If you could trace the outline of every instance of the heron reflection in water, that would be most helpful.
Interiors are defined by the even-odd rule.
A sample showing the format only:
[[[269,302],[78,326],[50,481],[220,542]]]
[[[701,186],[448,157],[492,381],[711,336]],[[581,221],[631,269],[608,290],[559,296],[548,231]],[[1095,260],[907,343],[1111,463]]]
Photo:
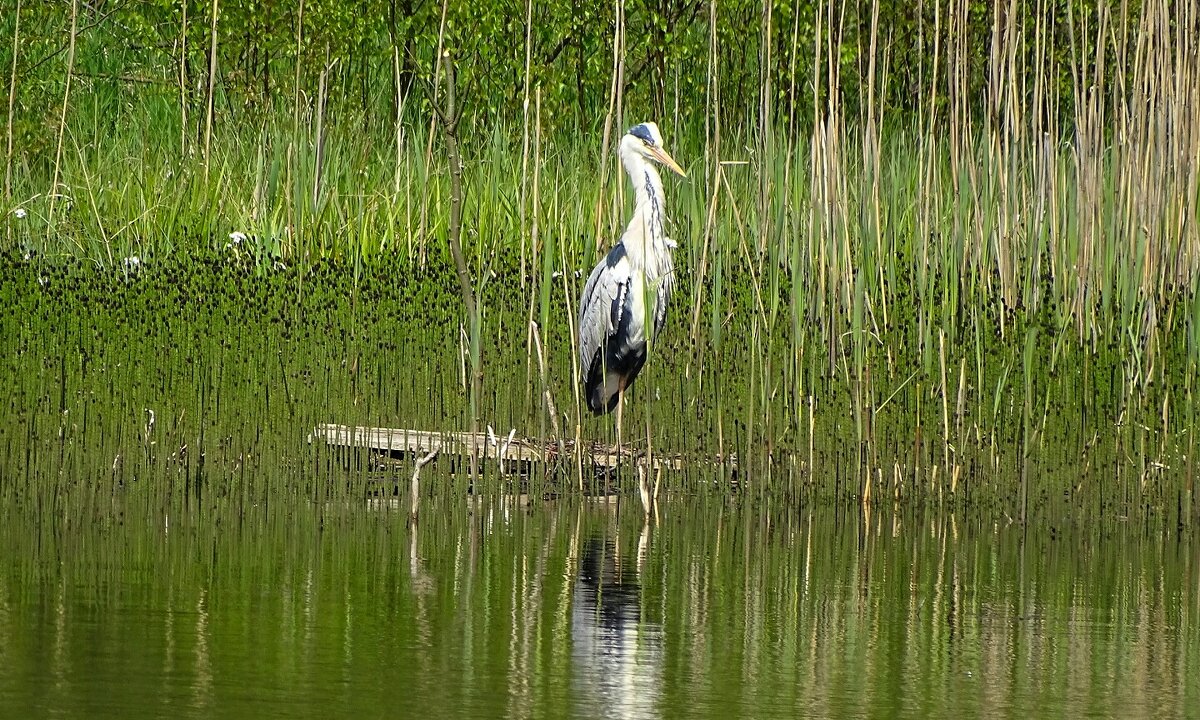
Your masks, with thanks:
[[[619,541],[595,535],[583,544],[579,575],[574,586],[572,610],[573,674],[574,693],[583,716],[622,718],[658,717],[663,672],[663,633],[661,624],[644,621],[640,581],[640,571],[648,543],[649,525],[642,529],[636,563],[621,556]]]

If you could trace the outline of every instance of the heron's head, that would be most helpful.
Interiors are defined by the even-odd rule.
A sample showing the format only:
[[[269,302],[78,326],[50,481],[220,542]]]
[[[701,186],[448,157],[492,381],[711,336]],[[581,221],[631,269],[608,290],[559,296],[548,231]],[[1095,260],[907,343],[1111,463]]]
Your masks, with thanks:
[[[633,126],[622,139],[621,146],[622,153],[631,153],[662,164],[681,176],[686,177],[686,173],[664,148],[661,132],[655,122],[645,122]]]

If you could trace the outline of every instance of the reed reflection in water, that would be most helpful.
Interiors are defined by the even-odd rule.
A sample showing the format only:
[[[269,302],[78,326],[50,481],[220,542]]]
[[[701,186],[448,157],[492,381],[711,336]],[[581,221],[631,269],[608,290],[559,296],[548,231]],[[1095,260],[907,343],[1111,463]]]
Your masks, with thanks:
[[[1200,716],[1200,603],[1194,546],[1122,523],[1020,528],[952,514],[920,515],[758,508],[747,502],[670,501],[648,526],[635,503],[524,503],[505,498],[464,500],[445,492],[424,499],[418,522],[410,521],[407,505],[350,503],[251,510],[239,507],[172,516],[169,528],[152,508],[125,507],[119,521],[96,508],[93,522],[5,514],[0,528],[0,717],[89,716],[154,717],[388,715],[401,717],[773,717],[1003,715]]]

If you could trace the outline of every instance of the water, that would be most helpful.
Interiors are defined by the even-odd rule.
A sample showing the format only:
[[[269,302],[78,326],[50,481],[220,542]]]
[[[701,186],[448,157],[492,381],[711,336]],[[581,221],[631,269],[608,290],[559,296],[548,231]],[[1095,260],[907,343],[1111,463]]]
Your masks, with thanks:
[[[430,502],[415,525],[404,512],[375,504],[271,518],[250,511],[242,520],[187,518],[31,536],[25,527],[5,527],[0,581],[0,717],[158,717],[378,715],[440,717],[719,717],[1023,715],[1040,716],[1193,716],[1200,711],[1200,636],[1195,547],[1145,537],[1134,527],[1027,532],[1015,526],[973,525],[962,518],[779,510],[669,500],[658,521],[643,524],[640,509],[600,501],[552,503],[529,509],[502,499]]]

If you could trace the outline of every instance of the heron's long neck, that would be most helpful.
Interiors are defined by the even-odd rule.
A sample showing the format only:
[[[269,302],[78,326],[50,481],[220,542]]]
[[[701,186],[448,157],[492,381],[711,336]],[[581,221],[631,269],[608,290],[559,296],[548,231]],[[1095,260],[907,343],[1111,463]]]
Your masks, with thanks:
[[[633,262],[654,276],[664,275],[671,270],[670,246],[664,231],[664,201],[662,180],[656,169],[638,154],[623,154],[623,163],[633,185],[635,194],[635,210],[624,235],[627,254]]]

